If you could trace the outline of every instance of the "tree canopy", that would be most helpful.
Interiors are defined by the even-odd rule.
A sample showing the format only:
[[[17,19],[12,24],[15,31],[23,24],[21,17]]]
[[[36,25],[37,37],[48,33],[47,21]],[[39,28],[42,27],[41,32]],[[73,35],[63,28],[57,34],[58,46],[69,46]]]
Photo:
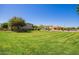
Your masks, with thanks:
[[[24,19],[18,17],[15,17],[11,18],[9,22],[9,28],[10,26],[11,30],[13,30],[18,29],[16,30],[20,29],[20,27],[24,26],[26,24],[24,20]]]

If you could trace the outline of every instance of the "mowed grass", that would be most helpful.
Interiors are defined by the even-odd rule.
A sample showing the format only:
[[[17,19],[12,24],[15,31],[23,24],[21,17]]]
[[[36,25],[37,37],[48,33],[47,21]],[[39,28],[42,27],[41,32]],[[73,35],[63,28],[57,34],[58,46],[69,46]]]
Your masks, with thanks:
[[[2,31],[4,32],[0,32],[0,54],[3,55],[64,55],[62,54],[66,55],[70,55],[74,54],[72,55],[76,54],[75,55],[79,54],[79,32],[54,32],[40,31],[33,31],[29,33],[28,32],[24,33],[20,33],[5,31],[7,32]]]

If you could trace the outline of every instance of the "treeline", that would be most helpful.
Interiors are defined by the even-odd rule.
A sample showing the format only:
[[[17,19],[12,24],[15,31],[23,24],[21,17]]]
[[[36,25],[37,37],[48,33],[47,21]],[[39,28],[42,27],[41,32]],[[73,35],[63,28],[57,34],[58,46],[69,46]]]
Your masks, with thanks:
[[[75,31],[79,30],[79,27],[64,27],[64,30],[69,31]]]
[[[23,19],[19,17],[15,17],[11,18],[8,22],[2,23],[0,25],[0,31],[12,31],[19,32],[23,32],[31,30],[40,30],[44,29],[48,30],[49,28],[47,26],[41,25],[40,26],[34,25],[30,23],[28,23]]]
[[[12,18],[7,22],[5,23],[1,23],[0,26],[0,30],[3,31],[10,31],[23,32],[30,30],[48,30],[48,31],[52,30],[52,28],[54,29],[55,30],[70,31],[74,31],[79,30],[79,27],[59,27],[53,28],[54,27],[51,28],[50,28],[51,26],[42,25],[36,26],[38,25],[34,25],[30,23],[25,22],[25,20],[19,17],[14,17]]]

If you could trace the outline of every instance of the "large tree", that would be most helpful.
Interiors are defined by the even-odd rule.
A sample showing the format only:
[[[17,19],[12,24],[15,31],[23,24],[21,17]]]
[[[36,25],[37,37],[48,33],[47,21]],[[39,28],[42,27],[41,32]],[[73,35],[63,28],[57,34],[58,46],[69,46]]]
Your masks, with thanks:
[[[24,26],[26,23],[25,22],[22,18],[16,17],[12,17],[14,18],[11,18],[9,22],[9,26],[11,30],[15,31],[20,29],[20,27]]]

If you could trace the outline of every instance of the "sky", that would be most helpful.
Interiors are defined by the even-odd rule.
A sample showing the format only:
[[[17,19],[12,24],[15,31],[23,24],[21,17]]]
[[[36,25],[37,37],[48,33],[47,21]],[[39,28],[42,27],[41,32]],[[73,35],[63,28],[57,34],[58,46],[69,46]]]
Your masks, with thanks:
[[[13,17],[14,17],[14,16],[23,18],[25,21],[36,25],[42,25],[40,24],[47,25],[60,26],[64,26],[68,27],[72,26],[70,27],[75,27],[79,26],[79,16],[76,11],[76,6],[78,5],[72,4],[0,4],[0,23],[7,22]]]

